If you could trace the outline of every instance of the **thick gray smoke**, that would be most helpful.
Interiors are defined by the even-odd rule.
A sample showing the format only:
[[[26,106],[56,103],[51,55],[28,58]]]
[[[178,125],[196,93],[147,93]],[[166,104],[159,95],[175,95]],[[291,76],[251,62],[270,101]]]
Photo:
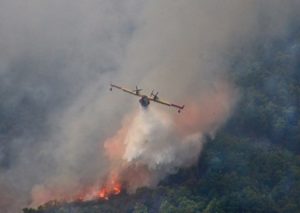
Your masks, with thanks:
[[[43,1],[3,0],[0,5],[0,119],[0,207],[3,212],[19,212],[22,207],[32,204],[37,205],[50,199],[63,198],[67,194],[74,194],[87,185],[102,184],[102,180],[114,169],[125,182],[135,166],[140,168],[138,172],[143,173],[141,180],[129,183],[129,191],[141,186],[153,186],[164,176],[178,167],[191,165],[198,156],[203,144],[202,138],[204,134],[213,135],[219,126],[223,124],[232,111],[236,97],[236,91],[227,76],[229,69],[226,61],[230,56],[231,50],[252,42],[257,39],[283,36],[297,17],[300,10],[300,3],[296,0],[241,1],[237,0],[187,0],[183,1],[171,0],[127,0],[123,1],[111,0],[89,1],[85,2],[77,0],[47,0]],[[136,99],[118,91],[108,92],[108,85],[112,82],[133,88],[138,85],[144,88],[143,92],[147,93],[154,89],[158,90],[163,98],[179,104],[186,104],[186,110],[180,115],[162,106],[151,104],[149,111],[140,110]]]

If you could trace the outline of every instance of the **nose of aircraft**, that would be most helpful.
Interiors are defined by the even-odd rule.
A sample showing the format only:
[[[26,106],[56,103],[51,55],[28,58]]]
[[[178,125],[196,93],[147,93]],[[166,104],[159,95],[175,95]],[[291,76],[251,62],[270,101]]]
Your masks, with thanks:
[[[149,107],[147,106],[151,103],[150,102],[147,96],[143,96],[139,101],[143,108],[144,107]]]

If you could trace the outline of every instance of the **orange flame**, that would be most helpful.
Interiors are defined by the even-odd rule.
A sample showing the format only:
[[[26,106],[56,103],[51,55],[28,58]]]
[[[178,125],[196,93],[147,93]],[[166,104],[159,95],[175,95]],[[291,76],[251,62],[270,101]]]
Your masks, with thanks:
[[[112,180],[110,184],[103,187],[99,190],[97,194],[99,199],[103,199],[107,200],[113,195],[117,195],[121,193],[121,188],[122,190],[121,184],[113,180]]]
[[[48,191],[40,191],[39,196],[39,202],[32,206],[42,205],[40,204],[44,203],[44,205],[56,205],[62,202],[82,202],[90,200],[107,200],[111,197],[120,194],[122,190],[122,186],[120,182],[116,181],[115,179],[111,179],[111,180],[101,187],[93,186],[82,188],[80,189],[76,192],[69,194],[68,193],[53,189]],[[37,197],[34,198],[37,199]]]

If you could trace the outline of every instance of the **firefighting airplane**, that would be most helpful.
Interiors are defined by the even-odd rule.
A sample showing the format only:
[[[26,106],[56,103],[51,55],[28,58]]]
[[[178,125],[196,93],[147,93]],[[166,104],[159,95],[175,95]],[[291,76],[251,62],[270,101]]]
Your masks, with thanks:
[[[136,89],[132,91],[122,87],[112,84],[110,84],[110,91],[112,91],[112,88],[116,88],[121,90],[125,92],[136,96],[141,97],[139,101],[142,107],[147,108],[151,101],[165,105],[171,107],[177,108],[178,113],[179,113],[184,109],[184,105],[181,106],[163,101],[158,97],[158,92],[154,94],[154,91],[151,92],[150,96],[144,95],[139,92],[143,89],[139,89],[136,85]]]

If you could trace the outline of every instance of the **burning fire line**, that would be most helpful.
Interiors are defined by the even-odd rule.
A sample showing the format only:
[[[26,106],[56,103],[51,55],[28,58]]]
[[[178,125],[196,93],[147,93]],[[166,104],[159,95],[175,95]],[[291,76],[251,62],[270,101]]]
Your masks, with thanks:
[[[117,195],[121,193],[121,190],[122,188],[120,183],[117,183],[113,181],[112,186],[108,187],[104,187],[99,190],[98,193],[98,197],[99,199],[103,199],[108,200],[110,196],[115,195]]]
[[[54,200],[57,201],[58,203],[65,202],[82,202],[92,200],[108,200],[113,196],[115,196],[121,193],[122,189],[122,187],[121,183],[115,181],[111,181],[110,183],[103,186],[99,188],[95,187],[88,188],[84,189],[77,193],[72,196],[63,196],[63,198],[58,200]]]

